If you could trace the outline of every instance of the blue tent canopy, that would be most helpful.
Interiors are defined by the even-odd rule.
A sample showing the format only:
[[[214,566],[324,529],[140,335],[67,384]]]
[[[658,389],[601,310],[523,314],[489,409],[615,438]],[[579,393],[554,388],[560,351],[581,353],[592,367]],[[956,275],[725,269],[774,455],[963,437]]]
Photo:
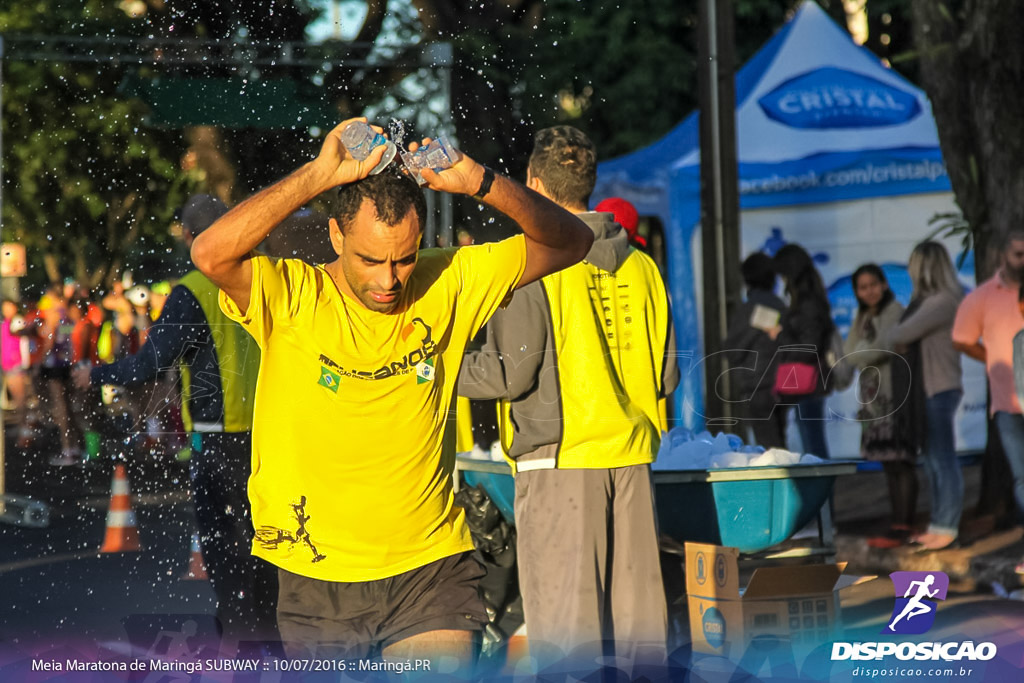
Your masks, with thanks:
[[[923,92],[883,64],[874,54],[859,46],[812,0],[807,0],[796,13],[739,71],[735,77],[737,146],[741,209],[805,205],[909,194],[950,191],[929,101]],[[702,346],[697,284],[694,279],[693,239],[700,217],[700,159],[697,112],[693,113],[660,140],[631,154],[599,164],[593,203],[614,195],[631,201],[642,215],[658,216],[665,227],[666,261],[680,353],[699,359]],[[703,405],[699,362],[684,379],[676,403],[676,417],[693,427]]]

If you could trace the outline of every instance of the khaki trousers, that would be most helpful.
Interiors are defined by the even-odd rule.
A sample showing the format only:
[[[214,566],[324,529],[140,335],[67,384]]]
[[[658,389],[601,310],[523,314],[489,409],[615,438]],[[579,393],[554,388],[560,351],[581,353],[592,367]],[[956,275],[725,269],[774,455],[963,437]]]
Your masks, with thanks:
[[[530,654],[542,664],[564,658],[589,662],[605,653],[634,660],[664,660],[666,647],[667,609],[659,558],[651,472],[648,464],[612,469],[535,470],[517,473],[515,506],[520,587],[523,598]],[[602,641],[614,641],[614,652],[609,652]]]

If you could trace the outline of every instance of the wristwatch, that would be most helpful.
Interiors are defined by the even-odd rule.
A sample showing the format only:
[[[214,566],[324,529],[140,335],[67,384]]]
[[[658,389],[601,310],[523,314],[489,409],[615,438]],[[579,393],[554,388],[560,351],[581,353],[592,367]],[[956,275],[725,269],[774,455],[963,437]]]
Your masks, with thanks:
[[[477,191],[472,195],[475,199],[482,200],[490,191],[495,178],[494,172],[488,167],[484,165],[484,174],[480,185]]]

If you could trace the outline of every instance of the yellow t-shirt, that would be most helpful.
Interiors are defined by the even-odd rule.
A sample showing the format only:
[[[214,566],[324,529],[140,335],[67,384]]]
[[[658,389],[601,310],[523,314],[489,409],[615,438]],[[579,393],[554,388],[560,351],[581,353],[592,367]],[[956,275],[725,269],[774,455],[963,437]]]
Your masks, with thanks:
[[[253,553],[292,573],[322,580],[352,582],[388,578],[473,547],[462,509],[454,504],[451,478],[454,462],[454,390],[466,344],[517,286],[525,267],[525,238],[518,236],[498,243],[453,249],[424,249],[393,313],[374,312],[340,292],[326,270],[294,259],[275,260],[261,255],[253,256],[251,299],[244,315],[222,291],[221,309],[251,333],[263,351],[255,398],[252,468],[249,490],[255,534]]]

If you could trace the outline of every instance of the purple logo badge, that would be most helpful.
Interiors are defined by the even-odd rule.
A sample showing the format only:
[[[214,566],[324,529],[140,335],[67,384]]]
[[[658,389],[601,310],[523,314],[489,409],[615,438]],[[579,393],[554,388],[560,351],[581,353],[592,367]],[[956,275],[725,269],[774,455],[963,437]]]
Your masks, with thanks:
[[[949,582],[948,575],[939,571],[898,571],[890,574],[895,593],[895,603],[890,621],[882,633],[910,635],[924,633],[932,627],[937,609],[937,601],[946,599]]]

